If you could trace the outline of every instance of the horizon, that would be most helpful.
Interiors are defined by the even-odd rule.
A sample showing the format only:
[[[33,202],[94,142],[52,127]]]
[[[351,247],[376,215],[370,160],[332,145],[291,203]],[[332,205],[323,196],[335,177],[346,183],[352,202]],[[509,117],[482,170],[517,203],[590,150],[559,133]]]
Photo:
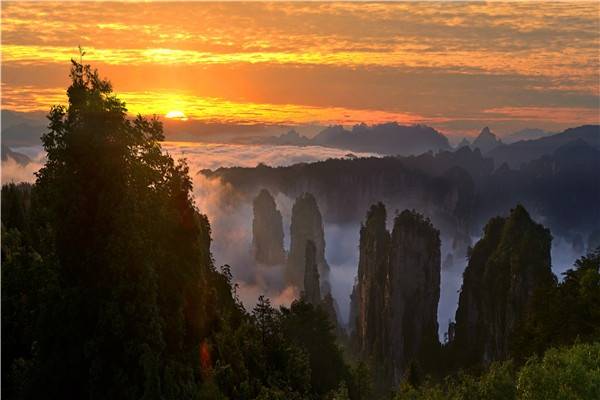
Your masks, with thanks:
[[[292,128],[309,137],[328,125],[376,124],[395,121],[403,125],[429,125],[455,141],[463,137],[474,137],[486,125],[501,138],[528,127],[555,133],[579,125],[600,123],[596,107],[599,101],[597,72],[600,64],[593,51],[600,46],[594,3],[519,3],[313,3],[188,3],[132,3],[112,4],[107,8],[101,3],[67,3],[58,8],[51,3],[3,2],[2,110],[47,112],[51,104],[64,103],[68,61],[79,58],[77,44],[85,50],[84,60],[110,79],[118,96],[127,103],[130,114],[159,115],[166,124],[166,134],[184,132],[197,140],[280,134]],[[83,28],[87,33],[82,36],[76,33]]]

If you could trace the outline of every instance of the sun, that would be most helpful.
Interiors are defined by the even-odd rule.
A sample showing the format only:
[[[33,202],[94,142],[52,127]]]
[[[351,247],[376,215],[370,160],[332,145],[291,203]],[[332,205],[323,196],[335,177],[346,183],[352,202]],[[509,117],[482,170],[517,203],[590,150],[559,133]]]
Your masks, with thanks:
[[[188,119],[186,115],[181,111],[177,110],[171,110],[173,111],[169,111],[165,116],[167,118],[171,119],[175,119],[185,121]]]

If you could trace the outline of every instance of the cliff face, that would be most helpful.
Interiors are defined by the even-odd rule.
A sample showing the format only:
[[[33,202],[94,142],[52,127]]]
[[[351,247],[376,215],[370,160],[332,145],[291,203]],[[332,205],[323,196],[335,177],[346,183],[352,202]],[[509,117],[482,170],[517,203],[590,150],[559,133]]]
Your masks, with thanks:
[[[320,304],[321,300],[319,275],[316,257],[316,246],[312,240],[308,240],[306,243],[305,258],[304,285],[303,298],[304,296],[305,301],[311,304],[316,305]]]
[[[325,295],[329,290],[329,266],[325,259],[325,244],[322,218],[315,199],[311,193],[306,193],[297,198],[292,209],[292,213],[290,231],[290,249],[286,269],[286,278],[289,283],[303,289],[306,251],[307,241],[312,241],[315,248],[315,258],[321,280],[321,286]]]
[[[253,248],[255,260],[259,263],[269,265],[283,264],[285,260],[285,253],[283,245],[283,230],[282,217],[281,213],[277,210],[275,202],[271,194],[267,190],[262,189],[253,202],[253,211],[254,215],[253,222]]]
[[[391,289],[390,298],[390,342],[394,376],[396,382],[412,360],[423,364],[428,364],[436,354],[439,345],[438,334],[437,312],[440,295],[441,244],[438,231],[421,214],[407,210],[396,216],[391,239],[389,277]]]
[[[386,213],[384,205],[380,203],[371,207],[367,215],[367,219],[361,230],[358,278],[352,295],[354,309],[350,311],[355,318],[354,340],[362,357],[371,358],[393,382],[398,383],[409,364],[413,361],[423,364],[428,363],[439,346],[437,331],[437,309],[440,293],[440,245],[439,232],[421,215],[412,211],[404,211],[396,217],[392,234],[386,230]]]
[[[386,294],[389,290],[389,284],[388,280],[390,235],[386,228],[386,213],[385,206],[381,203],[372,206],[367,214],[366,221],[361,228],[360,237],[358,275],[353,295],[355,311],[350,314],[356,320],[349,323],[354,325],[356,341],[359,353],[364,356],[371,356],[379,360],[383,359],[387,352],[387,340],[388,330],[386,325],[387,319],[383,313],[386,303]]]
[[[554,284],[555,278],[552,273],[550,259],[551,236],[549,231],[532,220],[526,210],[520,205],[512,210],[508,218],[496,217],[489,221],[484,230],[484,236],[473,248],[464,276],[456,317],[454,339],[452,343],[463,362],[467,364],[480,363],[487,364],[495,360],[500,360],[508,357],[511,336],[516,326],[527,311],[534,294],[537,290]]]

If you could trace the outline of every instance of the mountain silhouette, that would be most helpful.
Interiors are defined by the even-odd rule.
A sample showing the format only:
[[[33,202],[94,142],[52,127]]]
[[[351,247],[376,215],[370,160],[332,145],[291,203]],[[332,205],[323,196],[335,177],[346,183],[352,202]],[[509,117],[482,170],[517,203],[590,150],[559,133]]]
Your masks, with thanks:
[[[498,139],[494,133],[492,133],[488,127],[484,127],[476,139],[472,142],[472,148],[478,148],[482,153],[486,153],[495,148],[504,144]]]
[[[496,166],[506,163],[513,168],[517,168],[522,164],[544,156],[552,154],[559,148],[569,143],[580,139],[596,149],[600,149],[600,125],[586,125],[574,128],[570,128],[560,133],[534,140],[524,140],[511,144],[497,147],[486,154],[494,159]]]
[[[350,131],[339,125],[330,126],[324,129],[312,138],[305,137],[293,130],[279,136],[261,139],[257,142],[265,144],[286,145],[296,145],[300,146],[313,145],[343,149],[358,152],[372,152],[387,155],[415,155],[430,151],[450,150],[450,146],[448,140],[443,134],[432,128],[422,125],[406,126],[393,122],[369,126],[365,124],[355,125]]]

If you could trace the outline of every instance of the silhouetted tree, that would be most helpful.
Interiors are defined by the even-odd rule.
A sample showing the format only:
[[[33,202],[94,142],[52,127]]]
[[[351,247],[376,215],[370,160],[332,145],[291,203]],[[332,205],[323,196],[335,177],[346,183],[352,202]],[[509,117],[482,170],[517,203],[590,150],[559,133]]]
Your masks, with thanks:
[[[45,235],[36,245],[58,285],[53,297],[44,304],[37,336],[29,395],[57,398],[174,398],[191,397],[197,392],[200,379],[199,347],[217,319],[220,275],[213,268],[209,250],[210,230],[207,219],[198,213],[191,199],[191,183],[185,163],[176,163],[162,151],[159,141],[163,139],[162,126],[158,119],[128,118],[125,105],[113,94],[111,85],[87,65],[72,61],[70,86],[67,91],[68,106],[53,106],[49,114],[49,131],[41,137],[48,160],[39,173],[31,196],[36,228]]]

